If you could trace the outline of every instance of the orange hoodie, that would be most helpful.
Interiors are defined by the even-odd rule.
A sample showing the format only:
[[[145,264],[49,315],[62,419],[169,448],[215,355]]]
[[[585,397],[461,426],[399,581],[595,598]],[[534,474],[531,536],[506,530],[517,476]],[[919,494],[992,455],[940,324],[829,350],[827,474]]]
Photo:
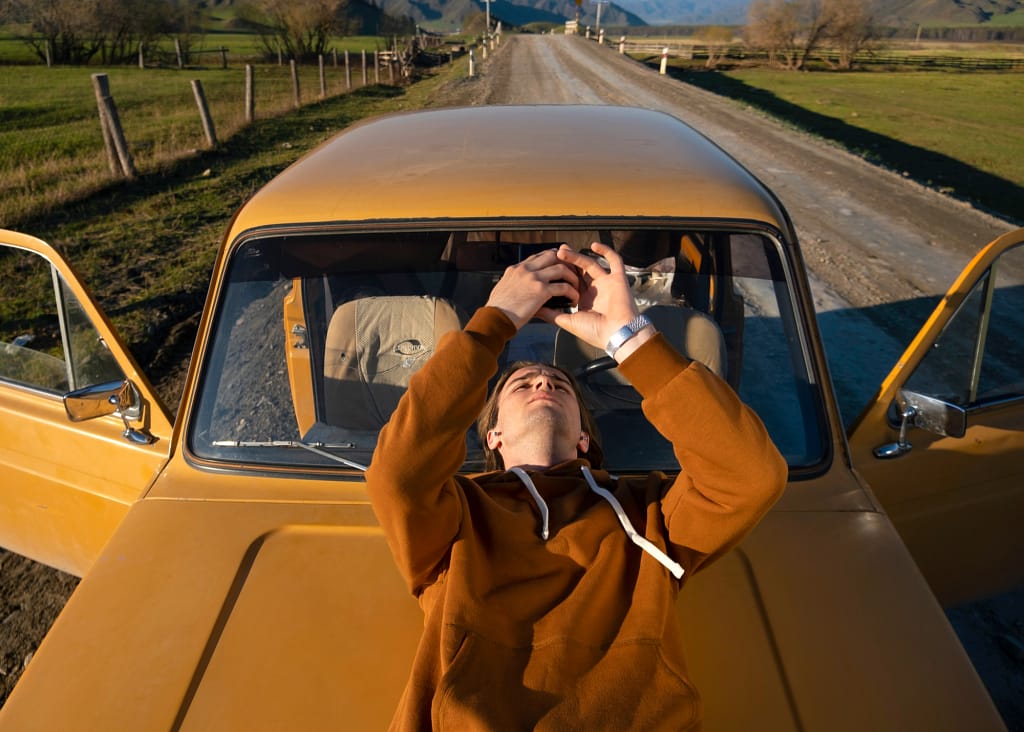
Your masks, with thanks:
[[[672,443],[682,471],[676,478],[657,472],[641,478],[619,479],[595,468],[592,480],[614,497],[610,500],[593,490],[585,474],[588,462],[579,458],[521,478],[511,471],[470,476],[456,475],[465,458],[465,436],[483,407],[503,346],[515,333],[514,325],[497,309],[483,307],[461,331],[443,337],[430,361],[415,376],[388,425],[383,428],[367,478],[367,490],[400,570],[425,613],[425,626],[409,681],[391,725],[394,730],[516,730],[539,729],[689,730],[700,728],[700,699],[687,678],[675,606],[677,590],[689,575],[736,544],[772,505],[786,485],[787,467],[757,417],[726,384],[697,363],[686,360],[659,335],[644,344],[619,367],[642,396],[645,416]],[[654,547],[643,549],[626,532],[633,529]],[[679,562],[683,580],[677,580],[666,564]],[[545,513],[549,537],[541,537]]]

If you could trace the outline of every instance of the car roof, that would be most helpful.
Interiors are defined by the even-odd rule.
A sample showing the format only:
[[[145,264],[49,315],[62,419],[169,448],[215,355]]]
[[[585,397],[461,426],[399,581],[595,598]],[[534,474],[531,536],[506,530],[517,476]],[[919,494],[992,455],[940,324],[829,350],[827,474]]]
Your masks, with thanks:
[[[667,113],[627,107],[570,105],[562,106],[491,106],[429,110],[378,117],[349,127],[296,162],[259,191],[238,213],[231,238],[248,229],[295,224],[410,220],[572,217],[679,217],[701,220],[740,220],[764,223],[782,231],[789,230],[780,203],[755,177],[705,137]]]

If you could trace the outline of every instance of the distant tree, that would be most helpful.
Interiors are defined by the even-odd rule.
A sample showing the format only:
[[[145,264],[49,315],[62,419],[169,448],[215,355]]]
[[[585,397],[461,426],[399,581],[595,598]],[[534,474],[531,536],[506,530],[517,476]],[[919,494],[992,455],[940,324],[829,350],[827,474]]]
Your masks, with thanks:
[[[168,0],[168,22],[173,38],[178,41],[183,52],[187,56],[189,52],[205,35],[202,25],[202,10],[207,4],[206,0]]]
[[[800,33],[798,37],[798,51],[794,65],[795,70],[803,68],[812,53],[819,48],[828,37],[833,20],[835,8],[847,0],[797,0],[795,4]]]
[[[733,30],[727,27],[719,26],[707,26],[697,34],[697,38],[705,43],[708,55],[705,67],[709,69],[715,69],[723,58],[733,40],[734,34]]]
[[[294,59],[313,59],[327,51],[332,38],[353,34],[371,34],[375,35],[408,34],[415,32],[415,25],[410,17],[398,18],[387,15],[373,2],[365,0],[242,0],[236,7],[236,17],[261,34],[261,41],[270,56],[279,54]]]
[[[9,0],[11,13],[23,18],[30,26],[32,35],[25,39],[42,61],[49,60],[58,64],[85,64],[95,56],[103,44],[103,34],[96,19],[99,9],[100,0]]]
[[[837,51],[838,59],[836,66],[841,69],[850,69],[857,54],[878,38],[879,31],[874,18],[875,3],[871,0],[833,0],[832,18],[828,36],[830,45]]]
[[[103,63],[115,63],[135,60],[139,43],[150,42],[169,29],[170,15],[168,9],[172,0],[6,0],[7,12],[30,26],[30,33],[25,39],[42,61],[48,58],[54,63],[75,65],[88,63],[98,56]]]
[[[794,70],[803,68],[814,52],[827,45],[837,50],[838,59],[832,66],[846,69],[850,68],[857,53],[865,48],[877,36],[878,30],[874,23],[874,0],[754,0],[748,11],[748,23],[745,29],[745,39],[748,45],[766,51],[770,64]]]
[[[765,51],[770,65],[780,65],[786,68],[795,68],[796,59],[798,54],[798,39],[800,32],[800,27],[796,3],[791,0],[754,0],[748,8],[748,21],[745,30],[745,40],[749,46]]]
[[[342,12],[348,8],[346,0],[247,0],[239,10],[241,17],[263,30],[261,34],[263,44],[270,54],[280,53],[289,58],[300,59],[314,58],[326,52],[332,36],[345,34],[347,14]]]

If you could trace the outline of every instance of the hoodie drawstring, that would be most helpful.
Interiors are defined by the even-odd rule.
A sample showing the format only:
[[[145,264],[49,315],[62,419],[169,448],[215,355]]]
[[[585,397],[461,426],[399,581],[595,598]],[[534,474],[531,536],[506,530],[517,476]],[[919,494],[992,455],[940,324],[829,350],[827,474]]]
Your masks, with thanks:
[[[681,579],[684,573],[683,567],[672,559],[646,538],[637,533],[621,505],[611,492],[599,486],[586,466],[581,466],[581,470],[591,490],[596,493],[610,504],[624,530],[631,541],[661,564],[677,579]],[[549,537],[549,509],[529,475],[522,468],[514,467],[509,471],[516,475],[526,487],[540,510],[542,523],[540,535],[545,542]]]
[[[590,471],[586,466],[582,466],[581,470],[591,489],[609,503],[615,512],[621,525],[633,543],[649,554],[667,569],[677,579],[681,579],[684,573],[683,567],[672,559],[646,538],[637,533],[621,505],[611,492],[597,484]]]
[[[526,487],[538,506],[541,514],[542,524],[541,533],[541,537],[545,542],[549,537],[549,509],[532,480],[523,468],[514,467],[510,469],[521,481]]]

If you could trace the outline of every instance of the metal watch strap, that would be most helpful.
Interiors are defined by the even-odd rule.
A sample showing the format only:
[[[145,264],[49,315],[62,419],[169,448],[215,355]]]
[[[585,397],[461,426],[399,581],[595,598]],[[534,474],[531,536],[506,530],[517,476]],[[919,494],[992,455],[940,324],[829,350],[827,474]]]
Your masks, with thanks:
[[[643,314],[639,314],[628,323],[615,332],[611,337],[605,347],[606,353],[612,358],[621,346],[646,326],[651,325],[651,321]]]

